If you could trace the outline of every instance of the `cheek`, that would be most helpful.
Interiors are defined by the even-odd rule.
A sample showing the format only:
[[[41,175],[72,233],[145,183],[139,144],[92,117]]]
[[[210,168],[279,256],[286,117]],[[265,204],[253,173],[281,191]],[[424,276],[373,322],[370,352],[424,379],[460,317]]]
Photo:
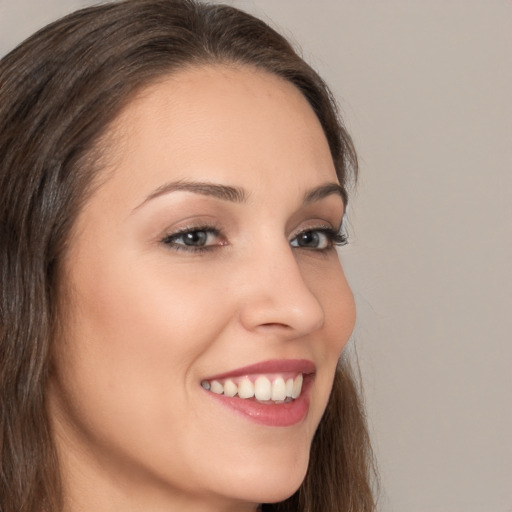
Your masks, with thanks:
[[[303,271],[303,275],[310,289],[320,303],[324,312],[325,318],[320,340],[312,344],[314,348],[317,361],[324,371],[318,372],[314,387],[317,399],[314,403],[314,416],[319,421],[323,414],[329,398],[338,362],[341,355],[353,331],[356,318],[356,312],[354,298],[338,259],[320,263]]]
[[[176,272],[171,273],[160,265],[132,265],[130,261],[119,259],[110,263],[104,258],[89,255],[86,265],[76,269],[68,281],[71,291],[70,298],[63,308],[63,318],[67,319],[66,333],[58,348],[62,381],[81,397],[77,403],[85,404],[85,397],[98,402],[94,406],[106,409],[113,408],[119,416],[124,411],[134,411],[138,414],[152,410],[166,412],[165,403],[170,403],[172,391],[179,382],[182,387],[191,363],[205,351],[214,337],[218,323],[214,314],[219,308],[219,301],[212,300],[210,287],[200,286],[193,279]],[[185,400],[187,391],[183,388],[181,395]]]
[[[355,326],[356,312],[354,298],[343,271],[341,264],[334,255],[335,261],[322,262],[303,274],[307,285],[319,302],[324,312],[324,324],[323,329],[325,341],[324,345],[326,358],[337,361],[348,341]]]
[[[74,300],[66,317],[72,319],[71,328],[73,342],[83,361],[93,360],[97,367],[110,368],[109,374],[125,372],[129,379],[141,374],[148,385],[160,375],[167,381],[184,370],[189,363],[206,349],[217,328],[220,304],[211,297],[211,288],[194,282],[194,278],[159,269],[147,271],[153,267],[141,265],[137,268],[131,268],[120,263],[114,267],[102,269],[96,266],[97,271],[76,283]]]
[[[184,425],[194,426],[197,422],[195,402],[198,388],[195,364],[210,348],[227,317],[232,317],[219,295],[214,301],[215,283],[200,284],[196,275],[170,270],[163,265],[131,265],[129,261],[117,260],[114,265],[91,255],[83,269],[78,267],[68,281],[72,292],[61,311],[68,322],[64,334],[56,343],[56,374],[49,389],[53,417],[62,418],[94,452],[113,461],[130,459],[148,467],[160,468],[167,475],[179,474],[173,462],[182,449],[193,454],[199,436],[193,437],[193,428],[184,429]]]
[[[340,355],[347,343],[354,329],[356,318],[356,309],[353,294],[343,274],[337,281],[331,281],[327,288],[326,295],[325,311],[327,328],[331,334],[331,338],[333,342],[333,349]]]

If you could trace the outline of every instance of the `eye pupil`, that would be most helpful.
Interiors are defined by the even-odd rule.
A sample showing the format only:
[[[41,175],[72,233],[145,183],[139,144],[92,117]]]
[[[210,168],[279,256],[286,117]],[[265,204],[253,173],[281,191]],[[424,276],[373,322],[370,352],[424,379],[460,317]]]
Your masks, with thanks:
[[[304,247],[317,247],[319,244],[319,235],[317,232],[311,231],[306,231],[308,232],[301,233],[299,236],[298,241],[298,245]]]
[[[190,246],[205,246],[207,239],[207,233],[204,231],[194,231],[183,234],[183,240],[184,244]]]

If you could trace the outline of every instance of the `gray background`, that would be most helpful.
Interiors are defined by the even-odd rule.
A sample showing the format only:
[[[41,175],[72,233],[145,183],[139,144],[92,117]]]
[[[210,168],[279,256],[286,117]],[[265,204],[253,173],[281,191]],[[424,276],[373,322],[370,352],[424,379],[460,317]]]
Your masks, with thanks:
[[[411,0],[240,0],[229,2],[270,20],[304,49],[304,55],[332,85],[361,158],[361,179],[349,213],[352,244],[343,250],[343,259],[358,303],[358,322],[354,337],[364,377],[370,423],[381,472],[382,492],[379,509],[383,512],[512,512],[512,275],[512,171],[512,2],[504,0]],[[0,55],[7,51],[38,27],[75,8],[92,2],[76,0],[0,0]]]

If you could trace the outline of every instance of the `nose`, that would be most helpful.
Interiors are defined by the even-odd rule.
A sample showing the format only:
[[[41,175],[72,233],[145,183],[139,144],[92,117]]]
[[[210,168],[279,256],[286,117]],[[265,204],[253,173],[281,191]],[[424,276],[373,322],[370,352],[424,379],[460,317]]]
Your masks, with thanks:
[[[293,249],[285,242],[279,249],[254,251],[244,265],[244,274],[241,278],[241,285],[239,289],[242,293],[239,310],[240,320],[245,329],[252,331],[260,331],[273,332],[287,338],[296,338],[304,336],[321,328],[324,323],[324,310],[318,299],[307,284],[300,266],[293,253]]]

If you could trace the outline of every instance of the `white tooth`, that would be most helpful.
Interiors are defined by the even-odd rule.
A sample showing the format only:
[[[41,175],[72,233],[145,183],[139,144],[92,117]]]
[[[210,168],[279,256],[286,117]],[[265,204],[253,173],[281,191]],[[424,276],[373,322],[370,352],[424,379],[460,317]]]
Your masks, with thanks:
[[[255,395],[256,399],[262,401],[269,400],[271,396],[271,384],[269,379],[263,376],[261,376],[256,379],[254,387],[255,389]]]
[[[253,383],[251,382],[249,378],[245,377],[239,382],[238,389],[238,396],[245,399],[247,398],[251,398],[254,396],[255,392]]]
[[[211,382],[210,389],[213,392],[217,394],[222,394],[224,391],[224,389],[221,383],[215,380]]]
[[[289,378],[286,382],[286,396],[291,398],[292,397],[294,381],[293,378]]]
[[[238,389],[237,385],[231,380],[229,379],[224,382],[224,395],[229,397],[233,397],[237,394],[238,390]]]
[[[274,401],[283,401],[286,397],[286,387],[285,382],[283,378],[279,377],[273,382],[272,386],[271,399]]]
[[[300,394],[302,388],[303,378],[302,374],[300,374],[295,378],[294,382],[292,396],[293,399],[297,398]]]

